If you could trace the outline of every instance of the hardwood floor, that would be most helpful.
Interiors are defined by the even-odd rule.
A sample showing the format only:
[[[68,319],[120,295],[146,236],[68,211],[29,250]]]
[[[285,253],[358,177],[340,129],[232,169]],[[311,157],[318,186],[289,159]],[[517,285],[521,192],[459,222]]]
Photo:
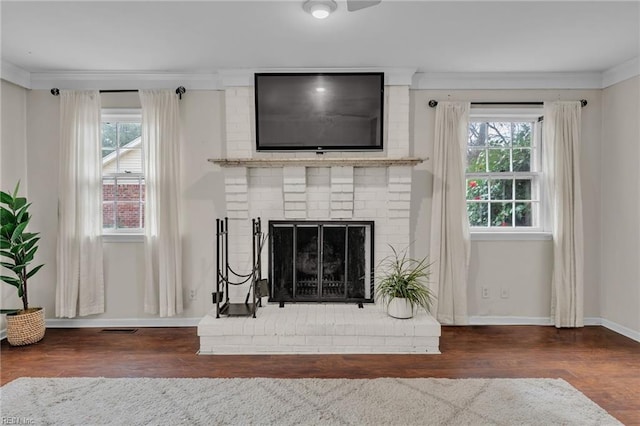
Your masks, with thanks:
[[[316,355],[200,356],[196,354],[199,344],[195,328],[141,328],[132,334],[98,329],[48,329],[45,338],[37,344],[25,347],[11,347],[4,339],[1,348],[0,384],[4,384],[19,377],[268,377],[295,378],[309,377],[330,378],[423,377],[458,378],[482,377],[537,378],[563,378],[626,425],[640,425],[640,344],[603,327],[587,327],[579,329],[560,329],[538,326],[474,326],[470,327],[442,327],[441,355]]]

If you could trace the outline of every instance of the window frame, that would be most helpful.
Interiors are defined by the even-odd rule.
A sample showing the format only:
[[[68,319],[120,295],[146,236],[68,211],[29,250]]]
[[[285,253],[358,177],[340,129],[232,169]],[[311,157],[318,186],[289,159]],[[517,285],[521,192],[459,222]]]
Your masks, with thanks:
[[[102,150],[102,125],[107,122],[116,123],[142,123],[142,112],[141,108],[102,108],[101,113],[101,152]],[[144,234],[144,227],[134,228],[118,228],[116,219],[116,227],[112,228],[105,228],[103,222],[102,235],[106,237],[108,242],[119,241],[141,241],[141,238]],[[102,184],[104,188],[105,177],[114,179],[123,178],[128,178],[137,177],[144,184],[146,181],[144,162],[144,146],[141,140],[140,148],[141,152],[141,173],[111,173],[106,175],[102,173]],[[113,202],[117,213],[117,197]],[[141,204],[143,200],[139,199],[138,203]],[[103,209],[100,213],[103,214]],[[145,214],[143,209],[142,214]]]
[[[531,194],[532,212],[534,223],[530,226],[519,226],[511,225],[506,227],[494,226],[473,226],[468,222],[472,240],[516,240],[520,239],[533,240],[545,240],[550,238],[550,224],[544,184],[543,167],[542,159],[544,146],[542,138],[542,125],[543,107],[524,108],[520,107],[498,108],[471,108],[469,115],[469,123],[494,122],[533,122],[531,148],[531,170],[524,172],[482,172],[467,173],[465,164],[465,210],[468,203],[466,194],[468,180],[474,178],[478,179],[501,178],[516,180],[520,178],[530,178],[532,182]],[[511,199],[506,202],[516,203],[517,199]],[[491,204],[490,199],[487,203],[489,211]],[[468,141],[465,154],[469,146]]]

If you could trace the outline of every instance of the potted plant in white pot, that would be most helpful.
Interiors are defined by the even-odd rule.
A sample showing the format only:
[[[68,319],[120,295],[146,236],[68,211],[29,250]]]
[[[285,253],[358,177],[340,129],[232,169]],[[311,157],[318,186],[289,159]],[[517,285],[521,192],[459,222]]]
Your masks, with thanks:
[[[428,286],[431,263],[428,262],[426,257],[419,260],[408,257],[406,249],[399,253],[394,247],[390,247],[394,253],[383,259],[378,267],[377,280],[375,292],[377,299],[385,305],[389,316],[396,318],[405,319],[413,317],[417,308],[423,308],[429,313],[435,296]]]
[[[31,204],[23,197],[18,197],[19,181],[11,195],[0,190],[0,254],[3,260],[0,264],[12,272],[14,276],[1,275],[0,279],[6,283],[16,287],[19,297],[22,301],[23,308],[7,314],[7,339],[10,344],[15,346],[26,345],[38,342],[44,337],[45,328],[44,311],[42,307],[29,308],[27,281],[45,265],[40,265],[33,268],[28,268],[38,248],[37,244],[39,240],[38,233],[29,233],[25,231],[31,219],[28,210]]]

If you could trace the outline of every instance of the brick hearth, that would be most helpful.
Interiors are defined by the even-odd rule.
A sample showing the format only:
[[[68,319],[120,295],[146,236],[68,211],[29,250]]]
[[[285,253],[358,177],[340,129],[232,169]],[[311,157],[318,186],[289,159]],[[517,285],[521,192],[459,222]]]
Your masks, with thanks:
[[[353,304],[290,304],[280,309],[277,304],[269,304],[257,310],[257,318],[245,317],[227,317],[215,318],[215,310],[201,320],[198,326],[198,335],[200,339],[200,354],[255,354],[348,353],[406,353],[439,354],[439,339],[441,332],[440,324],[422,310],[413,319],[403,320],[391,318],[378,307],[370,304],[360,308]]]

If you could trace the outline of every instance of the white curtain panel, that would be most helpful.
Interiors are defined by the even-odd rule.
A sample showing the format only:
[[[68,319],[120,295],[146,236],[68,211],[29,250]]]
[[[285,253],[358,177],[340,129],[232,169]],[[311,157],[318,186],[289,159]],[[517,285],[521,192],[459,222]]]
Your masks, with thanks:
[[[583,290],[584,286],[583,275],[584,262],[583,257],[583,229],[582,202],[580,178],[580,150],[581,106],[580,102],[552,102],[544,104],[544,174],[547,180],[546,184],[551,210],[554,254],[554,262],[552,278],[552,290],[551,315],[557,327],[583,327]]]
[[[465,177],[469,113],[470,104],[466,102],[439,102],[436,108],[436,115],[433,162],[433,184],[430,253],[430,258],[433,263],[432,280],[438,299],[435,305],[436,319],[443,324],[467,324],[467,287],[470,252],[470,238],[466,206]]]
[[[140,97],[142,108],[142,136],[144,156],[145,184],[145,260],[145,312],[163,317],[169,317],[181,313],[183,309],[182,280],[182,259],[180,217],[180,151],[181,131],[178,98],[174,92],[169,90],[140,90]]]
[[[60,122],[59,206],[58,217],[56,308],[56,317],[71,317],[104,313],[104,294],[102,228],[102,161],[100,136],[101,118],[101,106],[99,91],[60,91]]]

